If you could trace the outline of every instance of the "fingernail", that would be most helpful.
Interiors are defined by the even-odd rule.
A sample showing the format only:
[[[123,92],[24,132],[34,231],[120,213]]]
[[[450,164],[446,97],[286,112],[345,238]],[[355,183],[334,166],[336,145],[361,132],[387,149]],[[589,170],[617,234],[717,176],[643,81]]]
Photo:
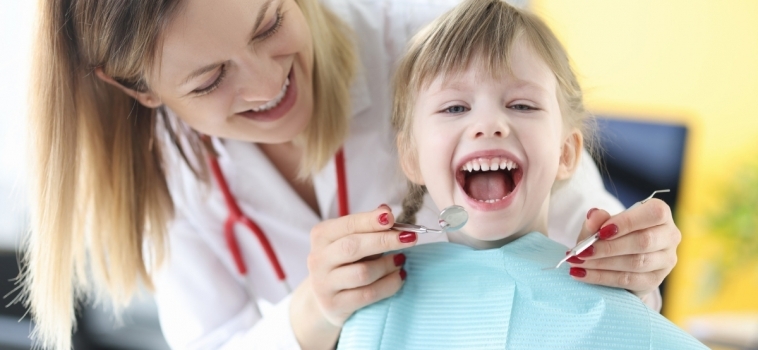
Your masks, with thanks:
[[[401,243],[410,243],[416,241],[417,237],[417,233],[413,232],[404,231],[399,234],[399,239]]]
[[[567,259],[567,262],[575,264],[583,264],[585,261],[575,256],[570,257],[572,258]]]
[[[400,275],[401,280],[405,281],[404,280],[406,279],[407,275],[406,271],[403,269],[401,269],[399,273]]]
[[[572,267],[569,272],[571,276],[582,278],[586,276],[587,273],[585,269],[581,268]]]
[[[577,257],[583,258],[590,257],[593,255],[594,255],[594,250],[595,250],[594,246],[589,246],[589,247],[585,249],[585,250],[578,254],[577,253]]]
[[[589,210],[587,214],[587,219],[589,219],[592,213],[597,210],[597,208],[593,208]]]
[[[379,222],[381,225],[385,225],[389,224],[388,213],[382,213],[379,217]]]
[[[604,227],[599,230],[599,238],[602,239],[608,239],[612,237],[618,233],[618,229],[617,225],[613,224],[611,224]]]
[[[381,208],[384,207],[388,209],[390,209],[390,208],[387,204],[383,203],[377,208]]]
[[[393,259],[395,266],[399,266],[403,265],[406,260],[406,256],[404,254],[400,253],[401,254],[396,254],[393,258]]]

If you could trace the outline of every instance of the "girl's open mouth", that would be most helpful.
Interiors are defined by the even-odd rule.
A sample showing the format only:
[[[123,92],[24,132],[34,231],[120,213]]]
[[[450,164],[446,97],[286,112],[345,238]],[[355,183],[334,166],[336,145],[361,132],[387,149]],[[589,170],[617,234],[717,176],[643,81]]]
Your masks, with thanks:
[[[501,204],[508,205],[505,203],[497,203],[507,199],[515,191],[523,176],[523,171],[519,165],[515,161],[502,156],[491,156],[487,157],[479,157],[468,160],[460,167],[456,174],[456,178],[464,193],[472,200],[484,204]]]

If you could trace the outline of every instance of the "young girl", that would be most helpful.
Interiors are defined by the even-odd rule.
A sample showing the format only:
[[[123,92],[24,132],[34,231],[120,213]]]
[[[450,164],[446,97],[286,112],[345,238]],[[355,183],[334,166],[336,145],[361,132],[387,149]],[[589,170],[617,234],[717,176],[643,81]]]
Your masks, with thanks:
[[[580,161],[585,136],[589,136],[588,115],[583,109],[581,91],[560,43],[541,21],[498,0],[470,0],[444,15],[417,37],[396,73],[393,121],[403,170],[415,188],[405,201],[407,210],[399,220],[412,220],[425,186],[438,209],[459,204],[469,212],[469,221],[461,231],[449,233],[450,243],[436,243],[405,249],[405,269],[409,276],[401,290],[394,296],[358,311],[344,325],[339,344],[341,348],[417,349],[422,348],[561,349],[574,348],[659,349],[688,349],[705,348],[625,290],[587,285],[570,278],[565,266],[560,270],[542,271],[562,258],[566,247],[546,238],[550,192],[572,176]],[[583,261],[574,259],[574,267]]]

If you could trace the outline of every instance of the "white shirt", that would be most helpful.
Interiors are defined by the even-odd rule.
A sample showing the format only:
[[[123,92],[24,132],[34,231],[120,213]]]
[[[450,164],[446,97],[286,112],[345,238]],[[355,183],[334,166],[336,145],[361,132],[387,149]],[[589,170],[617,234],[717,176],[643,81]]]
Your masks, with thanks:
[[[187,166],[175,155],[167,159],[169,184],[176,209],[176,218],[169,232],[170,260],[155,274],[156,297],[163,332],[169,344],[175,349],[300,349],[290,325],[288,292],[278,281],[269,262],[252,232],[238,225],[236,234],[248,271],[247,281],[238,273],[224,239],[223,226],[229,212],[215,183],[210,186],[198,182]],[[397,215],[406,190],[406,181],[399,167],[390,122],[391,106],[390,83],[392,68],[402,53],[408,40],[419,28],[456,4],[459,0],[323,0],[324,4],[351,26],[356,35],[360,68],[351,91],[352,115],[349,136],[344,146],[350,213],[374,210],[382,203],[389,204]],[[287,282],[294,288],[308,276],[306,261],[310,250],[309,231],[322,220],[338,217],[336,170],[333,161],[313,177],[319,208],[324,217],[319,217],[294,191],[269,161],[254,144],[230,140],[214,140],[221,168],[243,212],[260,226],[270,241],[287,275]],[[551,202],[549,237],[567,246],[574,246],[587,211],[593,207],[606,209],[613,214],[624,209],[605,189],[594,164],[586,154],[580,170],[569,183],[554,192]],[[436,208],[428,199],[419,216],[421,223],[434,226]],[[443,240],[447,237],[420,235],[421,242]]]

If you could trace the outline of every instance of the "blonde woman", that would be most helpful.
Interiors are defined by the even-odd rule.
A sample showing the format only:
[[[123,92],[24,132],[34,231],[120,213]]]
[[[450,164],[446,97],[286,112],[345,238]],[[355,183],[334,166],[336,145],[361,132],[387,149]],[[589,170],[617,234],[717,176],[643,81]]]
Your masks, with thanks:
[[[164,334],[173,348],[333,348],[343,323],[355,310],[395,294],[406,277],[402,256],[381,253],[413,246],[422,236],[390,230],[406,188],[397,160],[390,121],[389,79],[394,62],[415,30],[454,5],[458,1],[384,0],[226,0],[54,1],[41,1],[30,118],[34,144],[33,217],[25,268],[26,294],[43,347],[69,349],[76,303],[91,292],[99,292],[118,306],[127,302],[140,283],[155,289]],[[657,287],[674,266],[680,235],[665,204],[650,201],[640,210],[612,217],[600,211],[585,223],[585,214],[592,206],[619,213],[621,205],[604,190],[590,159],[578,171],[585,173],[554,194],[552,202],[564,209],[551,211],[551,238],[568,245],[601,227],[612,238],[595,244],[595,259],[587,260],[582,281],[630,289],[655,308],[661,307]],[[434,217],[433,212],[421,210],[420,222]]]

